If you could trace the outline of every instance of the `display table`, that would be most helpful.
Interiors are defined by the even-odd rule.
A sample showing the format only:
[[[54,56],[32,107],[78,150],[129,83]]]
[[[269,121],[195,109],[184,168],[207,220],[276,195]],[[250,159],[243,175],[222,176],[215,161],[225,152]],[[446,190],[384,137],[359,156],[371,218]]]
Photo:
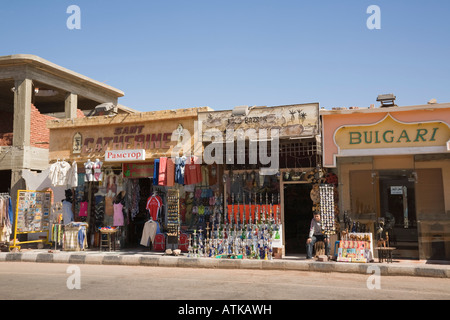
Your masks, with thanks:
[[[396,248],[394,247],[378,247],[374,248],[378,251],[378,254],[379,262],[383,262],[383,260],[389,263],[389,262],[392,263],[392,254],[395,249],[396,251]]]
[[[335,249],[337,246],[337,262],[354,262],[363,263],[368,262],[373,260],[372,233],[349,233],[338,242],[335,243]]]
[[[101,228],[100,230],[99,228],[100,236],[100,251],[104,248],[108,249],[108,251],[114,251],[116,250],[115,245],[116,240],[115,237],[116,233],[120,230],[118,228],[114,229],[105,229]],[[104,239],[103,235],[106,235],[106,239]]]

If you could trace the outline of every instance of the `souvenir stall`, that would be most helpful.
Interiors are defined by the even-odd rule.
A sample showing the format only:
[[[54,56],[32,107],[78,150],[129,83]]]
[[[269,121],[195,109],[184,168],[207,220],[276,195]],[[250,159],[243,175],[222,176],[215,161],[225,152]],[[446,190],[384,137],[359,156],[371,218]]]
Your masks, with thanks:
[[[42,191],[18,190],[17,195],[17,203],[16,207],[15,218],[13,242],[10,248],[21,248],[20,244],[35,243],[49,243],[50,221],[51,195],[51,191],[46,192]],[[34,233],[44,233],[45,235],[36,240],[29,240],[21,241],[19,238],[20,235],[26,235]]]
[[[213,158],[222,155],[220,167],[222,188],[219,195],[223,202],[223,212],[209,227],[214,234],[210,238],[214,249],[216,241],[221,257],[243,257],[261,259],[281,258],[285,253],[286,239],[287,235],[296,241],[290,248],[297,253],[300,248],[305,249],[305,242],[297,242],[302,234],[300,224],[309,225],[312,214],[311,207],[295,205],[292,200],[301,198],[305,195],[309,197],[309,188],[296,189],[289,187],[295,183],[309,185],[308,181],[300,181],[299,173],[316,166],[320,147],[317,136],[319,132],[318,104],[307,104],[270,107],[237,107],[232,110],[199,113],[199,123],[211,136],[204,134],[203,139],[205,153]],[[287,186],[293,195],[288,200],[289,212],[286,212],[286,192]],[[294,167],[298,169],[293,175],[291,180],[290,174]],[[190,246],[194,248],[200,243],[199,239]]]

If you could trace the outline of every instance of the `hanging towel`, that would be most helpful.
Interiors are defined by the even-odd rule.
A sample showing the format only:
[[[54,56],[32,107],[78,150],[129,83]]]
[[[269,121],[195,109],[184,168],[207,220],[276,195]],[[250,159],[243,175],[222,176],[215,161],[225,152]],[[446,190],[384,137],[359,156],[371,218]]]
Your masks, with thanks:
[[[158,185],[165,186],[167,185],[167,157],[162,157],[158,160],[160,160],[159,166]]]
[[[166,185],[170,187],[174,186],[175,180],[175,164],[173,159],[169,158],[167,161],[167,180]]]
[[[153,185],[158,185],[159,171],[159,161],[160,161],[159,159],[155,159],[154,162],[154,166],[153,181]]]

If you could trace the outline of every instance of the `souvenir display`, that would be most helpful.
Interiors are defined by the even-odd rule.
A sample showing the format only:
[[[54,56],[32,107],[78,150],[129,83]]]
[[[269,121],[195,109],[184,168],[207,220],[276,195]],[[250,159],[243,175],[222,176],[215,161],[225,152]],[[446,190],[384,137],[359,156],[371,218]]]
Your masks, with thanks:
[[[335,213],[334,190],[334,186],[327,184],[323,184],[319,186],[320,202],[320,207],[321,219],[324,233],[329,235],[330,234],[335,234]]]
[[[38,191],[18,190],[17,197],[16,213],[15,220],[13,244],[10,248],[21,248],[15,244],[18,244],[17,235],[20,234],[37,233],[42,232],[46,233],[45,239],[42,238],[38,240],[21,241],[20,243],[44,242],[48,243],[49,239],[49,235],[51,231],[50,224],[51,196],[51,191]]]
[[[247,199],[244,195],[236,195],[236,205],[230,205],[228,214],[225,214],[223,220],[220,214],[214,215],[209,223],[207,222],[206,233],[202,229],[196,230],[190,235],[188,249],[188,257],[195,257],[229,258],[234,259],[258,259],[271,260],[273,255],[274,241],[279,241],[282,228],[280,220],[279,209],[279,205],[275,205],[273,195],[270,204],[268,194],[265,195],[266,205],[261,204],[264,195],[260,194],[259,201],[261,202],[257,203],[258,196],[255,194],[253,198],[255,203],[251,204],[251,199]],[[230,196],[234,203],[235,195]],[[243,203],[239,205],[241,198]]]
[[[36,232],[49,230],[49,219],[51,204],[51,192],[35,192],[19,191],[18,194],[17,217],[17,224],[16,228],[19,233]]]
[[[180,229],[179,202],[179,191],[176,189],[169,189],[167,199],[167,235],[169,239],[169,243],[178,243],[178,240]]]
[[[343,232],[337,251],[337,261],[344,262],[359,262],[361,263],[370,262],[373,258],[372,233],[347,233]]]

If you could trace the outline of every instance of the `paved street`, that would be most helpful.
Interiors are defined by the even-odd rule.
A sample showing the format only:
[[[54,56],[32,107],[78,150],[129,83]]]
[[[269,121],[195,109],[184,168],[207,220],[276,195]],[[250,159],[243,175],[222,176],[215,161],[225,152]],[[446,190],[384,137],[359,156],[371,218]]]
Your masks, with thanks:
[[[397,276],[382,276],[376,280],[372,274],[353,274],[298,271],[265,270],[173,268],[134,266],[99,265],[76,265],[52,263],[2,262],[0,266],[0,299],[25,299],[29,300],[38,299],[94,300],[98,299],[181,300],[270,300],[337,299],[351,300],[388,299],[450,299],[450,279]],[[374,288],[369,290],[368,285]]]

